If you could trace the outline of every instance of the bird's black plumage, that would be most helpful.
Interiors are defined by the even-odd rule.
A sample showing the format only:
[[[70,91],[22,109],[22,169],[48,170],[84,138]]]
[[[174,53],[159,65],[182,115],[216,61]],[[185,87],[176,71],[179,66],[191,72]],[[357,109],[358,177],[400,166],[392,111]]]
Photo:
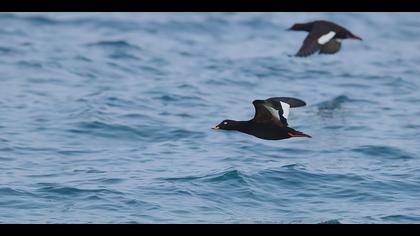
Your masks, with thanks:
[[[262,139],[273,140],[287,139],[293,137],[312,137],[308,135],[289,127],[288,126],[287,118],[289,112],[289,108],[301,107],[306,105],[306,103],[299,99],[287,97],[274,97],[264,100],[254,100],[253,103],[255,110],[255,114],[252,120],[244,121],[224,120],[213,128],[214,129],[233,130],[249,134]]]
[[[361,38],[355,35],[347,29],[332,22],[320,20],[307,23],[301,23],[295,24],[288,30],[303,31],[309,32],[306,38],[305,38],[301,47],[295,56],[301,57],[305,57],[311,55],[316,52],[319,51],[320,54],[333,54],[339,51],[341,47],[341,42],[337,41],[340,39],[355,39],[362,40]]]

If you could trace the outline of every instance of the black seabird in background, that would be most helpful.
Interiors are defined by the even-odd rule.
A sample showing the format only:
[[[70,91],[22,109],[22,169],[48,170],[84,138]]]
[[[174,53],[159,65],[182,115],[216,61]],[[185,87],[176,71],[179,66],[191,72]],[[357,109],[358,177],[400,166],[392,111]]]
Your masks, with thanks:
[[[353,39],[362,40],[361,38],[355,35],[347,29],[332,22],[320,20],[307,23],[301,23],[295,24],[288,30],[301,31],[305,31],[309,33],[305,39],[301,47],[295,56],[301,57],[305,57],[310,55],[318,51],[321,54],[333,54],[339,51],[341,47],[341,43],[338,39]]]

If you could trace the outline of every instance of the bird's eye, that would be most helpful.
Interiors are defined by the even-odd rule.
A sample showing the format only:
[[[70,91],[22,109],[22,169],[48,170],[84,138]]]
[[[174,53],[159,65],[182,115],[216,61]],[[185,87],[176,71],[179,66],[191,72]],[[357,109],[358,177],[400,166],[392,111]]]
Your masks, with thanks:
[[[226,126],[228,122],[224,122],[224,123]]]

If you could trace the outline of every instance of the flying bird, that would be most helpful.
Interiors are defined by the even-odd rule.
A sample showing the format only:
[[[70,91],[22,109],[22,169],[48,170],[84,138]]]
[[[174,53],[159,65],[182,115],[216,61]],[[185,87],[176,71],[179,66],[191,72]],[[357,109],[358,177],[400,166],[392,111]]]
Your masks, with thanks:
[[[305,102],[299,99],[287,97],[274,97],[264,100],[254,100],[253,104],[255,108],[255,114],[253,119],[246,121],[225,120],[211,129],[232,130],[237,131],[251,135],[252,135],[261,139],[272,140],[278,140],[299,137],[306,137],[311,138],[311,136],[289,127],[288,122],[289,109],[292,108],[306,106]]]
[[[298,31],[305,31],[309,33],[305,39],[304,38],[303,44],[295,56],[300,57],[305,57],[311,55],[316,52],[319,51],[320,54],[333,54],[339,51],[341,47],[341,42],[338,40],[347,39],[353,39],[362,40],[361,38],[355,35],[347,29],[332,22],[320,20],[307,23],[298,23],[293,25],[289,30]]]

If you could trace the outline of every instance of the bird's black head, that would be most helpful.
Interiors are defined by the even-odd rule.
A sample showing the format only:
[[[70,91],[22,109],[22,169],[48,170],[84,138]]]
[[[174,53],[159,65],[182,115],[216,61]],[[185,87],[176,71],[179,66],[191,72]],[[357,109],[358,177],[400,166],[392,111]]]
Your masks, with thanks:
[[[237,130],[238,128],[238,121],[229,120],[225,120],[223,121],[219,124],[213,127],[212,129],[216,129],[229,130]]]
[[[313,24],[314,23],[297,23],[295,24],[287,30],[300,31],[306,31],[308,32],[312,30]]]

